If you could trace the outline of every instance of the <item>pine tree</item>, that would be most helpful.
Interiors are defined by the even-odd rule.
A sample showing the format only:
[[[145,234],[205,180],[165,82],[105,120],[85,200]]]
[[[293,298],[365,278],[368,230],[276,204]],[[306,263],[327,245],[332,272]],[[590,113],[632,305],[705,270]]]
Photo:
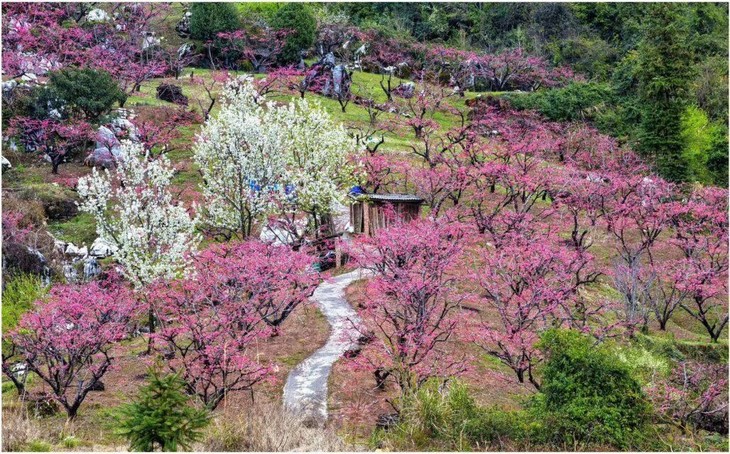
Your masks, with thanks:
[[[148,378],[149,383],[141,389],[139,394],[134,401],[121,407],[117,416],[118,426],[116,433],[124,437],[129,441],[131,450],[148,452],[158,449],[165,451],[190,450],[191,444],[201,439],[202,434],[199,430],[206,426],[209,420],[207,411],[194,408],[189,403],[189,398],[184,392],[184,382],[176,375],[160,376],[158,372],[151,371]]]
[[[672,181],[683,181],[687,176],[687,164],[683,156],[683,142],[681,136],[681,119],[689,94],[689,86],[693,70],[692,53],[689,46],[689,33],[681,13],[683,6],[676,4],[658,4],[650,9],[645,25],[645,35],[639,47],[639,65],[637,73],[639,84],[639,97],[643,106],[639,137],[639,150],[645,155],[655,159],[659,174]]]

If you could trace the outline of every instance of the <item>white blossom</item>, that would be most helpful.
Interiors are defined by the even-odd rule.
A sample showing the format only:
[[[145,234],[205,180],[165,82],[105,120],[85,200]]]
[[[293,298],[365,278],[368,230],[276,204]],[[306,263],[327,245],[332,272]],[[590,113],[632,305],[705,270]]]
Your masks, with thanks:
[[[224,88],[220,113],[208,121],[196,139],[193,157],[203,173],[206,223],[244,237],[250,235],[253,224],[285,202],[290,207],[313,215],[326,212],[333,202],[344,197],[342,186],[351,180],[353,171],[347,160],[347,155],[355,146],[342,126],[332,121],[319,105],[299,100],[287,106],[259,103],[259,98],[250,80],[236,80]]]
[[[189,265],[190,255],[201,239],[195,232],[196,219],[190,215],[182,204],[174,202],[169,187],[174,173],[168,159],[163,156],[155,160],[149,160],[148,154],[140,144],[123,141],[115,170],[101,172],[94,167],[91,175],[79,180],[78,191],[82,199],[80,210],[91,214],[95,217],[98,234],[102,240],[116,247],[113,256],[123,267],[124,275],[138,288],[159,278],[169,279],[184,273]]]

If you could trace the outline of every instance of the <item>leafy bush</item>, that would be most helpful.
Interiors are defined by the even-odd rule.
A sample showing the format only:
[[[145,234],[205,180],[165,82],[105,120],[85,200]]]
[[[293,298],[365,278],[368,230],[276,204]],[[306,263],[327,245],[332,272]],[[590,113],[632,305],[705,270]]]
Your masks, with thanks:
[[[706,113],[701,109],[694,106],[689,106],[682,117],[681,122],[681,135],[684,146],[683,154],[688,165],[689,179],[705,184],[712,184],[714,179],[710,169],[708,165],[710,157],[716,146],[715,142],[718,137],[722,137],[722,125],[718,123],[714,123],[710,122]]]
[[[650,407],[640,385],[631,375],[629,366],[625,364],[606,346],[595,346],[590,339],[575,331],[551,330],[543,335],[539,345],[548,359],[543,370],[543,380],[540,392],[532,401],[530,410],[540,425],[537,435],[539,440],[550,444],[572,449],[588,446],[612,446],[623,448],[635,445],[650,414]]]
[[[504,449],[504,442],[510,443],[510,447],[528,440],[530,427],[529,415],[523,411],[506,411],[495,408],[484,408],[479,406],[463,384],[459,382],[452,382],[446,387],[441,387],[437,381],[430,381],[414,393],[402,400],[398,424],[389,430],[376,433],[371,442],[374,446],[384,445],[392,450],[423,450],[427,449],[460,450],[482,449],[489,447]]]
[[[310,10],[308,5],[300,3],[285,3],[274,15],[271,25],[278,30],[288,30],[292,33],[287,36],[285,45],[280,56],[281,62],[285,64],[299,62],[300,51],[309,49],[314,42],[316,31],[316,19]]]
[[[728,129],[727,124],[715,123],[717,126],[714,130],[712,135],[708,152],[707,167],[714,183],[721,187],[728,187],[728,152],[729,148]]]
[[[50,74],[49,90],[59,99],[63,101],[71,110],[83,114],[86,119],[91,122],[97,121],[99,117],[109,111],[117,101],[122,106],[126,100],[126,95],[109,73],[101,70],[68,68]]]
[[[244,19],[257,19],[262,18],[267,21],[270,21],[276,13],[283,5],[282,3],[272,2],[242,2],[240,3],[235,3],[237,9],[240,15]]]
[[[190,10],[192,14],[190,21],[190,26],[191,38],[204,41],[217,39],[217,33],[233,31],[240,27],[240,23],[237,10],[235,4],[231,3],[193,3]]]
[[[573,82],[563,88],[544,90],[526,96],[522,95],[510,96],[510,100],[515,107],[523,109],[533,109],[537,110],[550,119],[557,121],[568,121],[592,119],[600,108],[611,99],[611,88],[606,84]]]
[[[118,426],[116,433],[125,437],[129,441],[131,450],[142,451],[152,451],[159,448],[165,451],[175,451],[179,448],[189,450],[193,442],[199,441],[202,437],[201,429],[207,425],[209,420],[207,412],[190,406],[188,397],[184,392],[184,382],[176,375],[169,375],[162,377],[156,372],[151,371],[148,378],[149,383],[141,389],[138,397],[132,402],[121,407],[117,416]]]
[[[52,446],[48,443],[44,441],[38,440],[33,440],[28,443],[23,450],[27,450],[29,452],[48,452],[52,451]]]
[[[32,308],[34,302],[44,296],[47,291],[47,287],[43,285],[40,277],[29,274],[18,274],[7,279],[2,294],[2,331],[5,333],[14,328],[23,314]]]

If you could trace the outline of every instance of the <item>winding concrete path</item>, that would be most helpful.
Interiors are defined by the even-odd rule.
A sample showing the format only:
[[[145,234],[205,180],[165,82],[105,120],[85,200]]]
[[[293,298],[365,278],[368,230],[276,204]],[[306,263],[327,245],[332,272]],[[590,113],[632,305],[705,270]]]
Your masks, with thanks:
[[[345,300],[345,288],[353,282],[369,275],[366,270],[356,269],[354,271],[331,278],[319,285],[310,298],[316,302],[331,326],[331,333],[326,344],[292,370],[284,387],[283,399],[285,408],[307,419],[322,424],[327,418],[328,379],[333,363],[355,344],[349,340],[357,336],[357,332],[352,326],[350,320],[355,321],[359,320],[355,311]]]

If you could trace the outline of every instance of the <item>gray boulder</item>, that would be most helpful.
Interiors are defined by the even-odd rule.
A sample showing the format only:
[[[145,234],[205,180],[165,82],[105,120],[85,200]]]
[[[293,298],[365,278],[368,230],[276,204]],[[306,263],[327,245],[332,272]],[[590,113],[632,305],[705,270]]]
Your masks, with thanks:
[[[92,244],[88,254],[93,257],[104,258],[113,255],[116,250],[116,246],[106,241],[101,238],[97,238]]]
[[[100,274],[102,270],[100,265],[96,257],[89,257],[84,260],[83,268],[83,272],[84,280],[87,281],[95,277]]]

